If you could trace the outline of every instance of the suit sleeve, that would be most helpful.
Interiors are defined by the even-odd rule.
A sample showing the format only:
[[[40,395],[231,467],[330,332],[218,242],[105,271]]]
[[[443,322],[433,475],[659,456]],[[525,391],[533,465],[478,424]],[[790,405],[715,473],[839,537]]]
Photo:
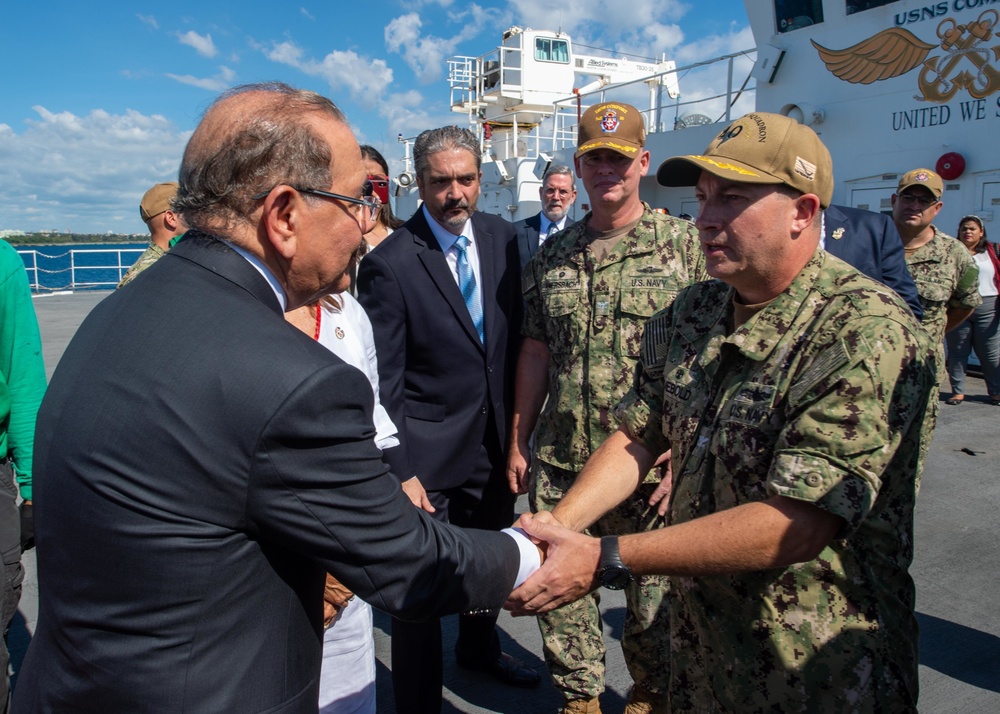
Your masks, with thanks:
[[[386,451],[385,458],[393,473],[402,481],[417,476],[410,462],[405,415],[405,376],[407,333],[406,309],[401,290],[393,270],[377,253],[371,253],[362,260],[358,272],[358,298],[370,320],[378,358],[379,392],[380,401],[397,430],[398,446]]]
[[[433,520],[409,502],[395,479],[389,477],[373,439],[371,387],[360,372],[343,364],[335,364],[310,374],[285,401],[262,433],[251,472],[247,508],[250,531],[259,533],[262,540],[272,542],[310,558],[372,605],[402,619],[422,619],[452,612],[498,608],[512,588],[520,561],[517,546],[508,535],[483,531],[463,530]]]
[[[923,310],[916,287],[905,260],[905,254],[899,234],[894,224],[889,218],[884,217],[880,248],[881,256],[881,282],[894,290],[907,303],[917,320],[923,320]]]

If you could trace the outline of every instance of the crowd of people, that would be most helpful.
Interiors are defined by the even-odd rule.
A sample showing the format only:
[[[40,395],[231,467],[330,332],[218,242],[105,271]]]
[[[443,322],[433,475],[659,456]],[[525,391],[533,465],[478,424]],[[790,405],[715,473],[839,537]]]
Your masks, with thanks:
[[[358,145],[341,111],[325,97],[274,82],[230,89],[208,108],[185,149],[177,183],[156,185],[143,198],[139,210],[151,233],[150,249],[80,327],[47,388],[24,270],[5,269],[2,329],[7,489],[2,489],[5,625],[18,604],[21,551],[37,542],[40,614],[13,700],[13,711],[265,711],[375,714],[372,606],[392,615],[392,674],[396,712],[433,714],[442,710],[443,649],[439,617],[459,612],[456,663],[515,687],[536,687],[542,675],[501,649],[495,621],[501,609],[537,617],[546,669],[567,714],[600,713],[606,663],[598,589],[625,590],[624,658],[633,682],[625,714],[694,711],[916,711],[918,688],[913,580],[913,508],[945,375],[952,381],[949,406],[962,403],[969,350],[980,356],[991,403],[1000,404],[999,261],[980,217],[963,217],[955,240],[934,225],[945,187],[937,174],[923,167],[902,173],[889,217],[833,204],[833,159],[814,131],[784,116],[758,112],[738,118],[700,154],[666,158],[654,171],[660,185],[694,187],[700,211],[694,221],[671,217],[640,200],[639,183],[652,166],[642,113],[624,102],[601,102],[582,114],[573,166],[551,166],[541,181],[539,214],[514,224],[478,210],[482,156],[476,135],[453,126],[424,131],[412,150],[421,207],[404,221],[389,206],[389,165],[374,147]],[[572,221],[577,178],[587,195],[589,212]],[[514,518],[517,495],[527,494],[531,513]],[[24,505],[18,516],[15,471]]]

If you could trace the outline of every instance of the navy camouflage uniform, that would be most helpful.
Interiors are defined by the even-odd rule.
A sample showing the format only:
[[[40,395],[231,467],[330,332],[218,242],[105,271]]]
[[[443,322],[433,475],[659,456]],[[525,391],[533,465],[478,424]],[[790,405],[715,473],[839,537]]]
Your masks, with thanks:
[[[733,289],[718,281],[700,283],[681,293],[671,307],[648,322],[636,384],[617,410],[633,436],[655,454],[672,445],[674,480],[667,522],[672,525],[778,495],[805,501],[844,519],[843,528],[813,561],[768,570],[706,577],[671,577],[670,712],[914,712],[918,693],[917,624],[914,613],[914,584],[908,572],[913,553],[913,513],[918,477],[934,420],[935,348],[895,292],[819,249],[789,287],[747,322],[733,329]]]
[[[548,239],[524,271],[523,282],[526,311],[523,335],[546,344],[550,354],[548,399],[537,424],[529,483],[530,510],[553,510],[571,486],[591,454],[619,426],[611,411],[632,385],[645,320],[671,303],[680,289],[706,277],[696,229],[691,223],[655,213],[646,204],[638,226],[622,237],[600,261],[593,253],[587,231],[590,216]],[[568,700],[593,699],[604,690],[604,649],[598,592],[538,618],[547,666],[555,685]],[[646,575],[626,589],[627,609],[622,642],[626,662],[635,683],[652,693],[659,692],[666,675],[667,624],[665,618],[666,577]],[[660,478],[655,468],[634,496],[599,520],[588,532],[594,535],[637,533],[662,526],[662,519],[647,503]]]

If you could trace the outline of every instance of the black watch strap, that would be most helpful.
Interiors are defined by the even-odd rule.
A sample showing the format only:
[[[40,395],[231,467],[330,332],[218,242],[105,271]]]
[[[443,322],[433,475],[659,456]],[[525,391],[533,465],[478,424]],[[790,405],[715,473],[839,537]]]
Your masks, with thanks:
[[[609,589],[616,590],[622,590],[635,579],[628,567],[622,562],[619,551],[618,536],[603,536],[601,540],[601,554],[598,574],[601,585]]]

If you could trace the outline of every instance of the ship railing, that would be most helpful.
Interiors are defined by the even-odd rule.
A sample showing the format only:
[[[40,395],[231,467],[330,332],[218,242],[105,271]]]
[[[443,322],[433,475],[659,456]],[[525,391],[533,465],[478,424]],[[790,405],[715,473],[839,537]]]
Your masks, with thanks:
[[[475,113],[487,104],[496,102],[502,96],[520,96],[522,91],[521,84],[521,49],[516,47],[498,47],[478,57],[466,56],[458,56],[448,59],[448,79],[450,90],[450,102],[453,112]]]
[[[546,123],[549,132],[542,143],[549,151],[575,146],[579,113],[594,104],[617,99],[641,108],[649,134],[671,131],[698,124],[726,122],[753,109],[756,87],[750,75],[756,56],[756,49],[748,49],[669,70],[659,74],[597,88],[589,92],[563,98],[554,103],[555,112],[551,121]],[[669,97],[664,86],[656,81],[675,74],[682,93],[676,98]],[[649,100],[643,101],[645,93]]]
[[[115,288],[124,274],[143,252],[145,248],[68,248],[65,252],[53,255],[36,249],[17,249],[25,264],[31,290],[37,293],[83,290],[110,290]]]

